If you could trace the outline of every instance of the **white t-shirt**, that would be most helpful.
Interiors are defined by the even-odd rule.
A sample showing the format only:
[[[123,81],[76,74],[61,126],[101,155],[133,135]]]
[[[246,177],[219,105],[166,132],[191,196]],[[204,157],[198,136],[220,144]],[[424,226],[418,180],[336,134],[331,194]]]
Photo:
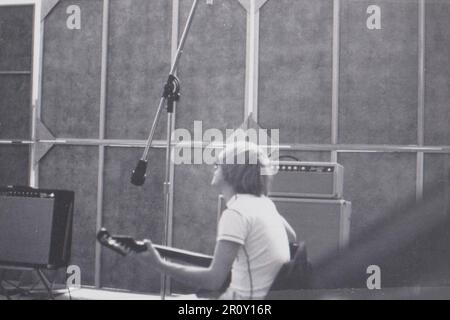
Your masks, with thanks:
[[[217,241],[226,240],[242,244],[232,267],[232,278],[228,290],[222,295],[220,299],[264,299],[282,265],[290,260],[289,245],[287,235],[283,221],[271,199],[264,196],[259,197],[247,194],[239,194],[232,197],[227,203],[227,209],[223,212],[219,222]]]

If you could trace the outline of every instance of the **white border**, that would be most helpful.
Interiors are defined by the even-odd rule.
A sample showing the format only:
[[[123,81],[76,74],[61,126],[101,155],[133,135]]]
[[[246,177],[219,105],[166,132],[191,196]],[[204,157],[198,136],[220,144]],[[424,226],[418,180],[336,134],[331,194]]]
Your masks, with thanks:
[[[41,4],[41,1],[39,0],[0,0],[0,6],[12,6],[31,5],[38,5],[40,9]]]

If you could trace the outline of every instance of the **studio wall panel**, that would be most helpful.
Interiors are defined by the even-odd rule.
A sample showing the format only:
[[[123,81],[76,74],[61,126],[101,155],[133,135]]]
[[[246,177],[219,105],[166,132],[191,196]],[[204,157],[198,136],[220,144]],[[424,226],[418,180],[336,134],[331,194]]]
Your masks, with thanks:
[[[0,75],[0,139],[30,139],[31,133],[31,80],[29,75]]]
[[[96,230],[97,188],[98,154],[98,148],[94,147],[78,146],[56,146],[40,161],[39,172],[39,187],[46,189],[58,189],[71,190],[75,192],[72,249],[72,255],[70,264],[79,266],[81,270],[81,281],[83,285],[94,285]]]
[[[405,204],[410,198],[415,196],[416,186],[416,155],[411,153],[339,153],[338,158],[338,162],[344,166],[344,192],[345,200],[352,201],[352,215],[350,240],[380,218]]]
[[[423,188],[424,194],[423,200],[427,203],[435,203],[435,211],[425,212],[424,219],[433,214],[449,218],[450,212],[450,155],[446,154],[424,154],[424,184]],[[433,254],[432,258],[428,260],[429,269],[433,271],[426,276],[427,286],[448,286],[450,283],[450,271],[448,267],[449,262],[446,257],[450,256],[448,252],[448,242],[446,238],[440,237],[434,233],[429,233],[427,237],[434,241],[430,244],[427,252]],[[448,230],[444,229],[445,234],[448,234]]]
[[[0,186],[11,185],[22,185],[20,186],[28,185],[29,176],[28,172],[29,160],[29,146],[22,146],[0,145]]]
[[[152,122],[158,106],[163,88],[170,70],[171,55],[172,1],[162,0],[112,0],[110,6],[108,73],[107,137],[114,139],[147,139]],[[164,111],[154,139],[165,139],[166,115]]]
[[[216,1],[212,6],[200,1],[185,46],[180,62],[178,75],[181,81],[181,99],[177,106],[176,127],[187,129],[192,133],[195,120],[203,121],[203,129],[216,128],[222,131],[239,127],[244,120],[245,88],[246,31],[246,10],[240,5],[238,0]],[[180,31],[183,29],[193,1],[180,1]]]
[[[174,201],[174,246],[184,249],[207,254],[213,254],[215,245],[217,229],[217,211],[219,190],[211,186],[211,182],[214,170],[213,166],[204,164],[193,165],[185,164],[175,166]]]
[[[333,5],[332,1],[322,0],[317,1],[299,0],[295,1],[287,0],[269,0],[260,10],[259,84],[259,122],[263,128],[280,129],[280,141],[284,143],[330,143],[331,139],[332,57],[332,31]]]
[[[0,71],[31,71],[33,29],[34,15],[34,10],[33,6],[2,6],[0,9]]]
[[[45,20],[44,29],[44,45],[42,75],[42,120],[56,137],[79,138],[98,138],[99,107],[100,101],[101,44],[103,7],[103,0],[79,0],[73,1],[61,0],[50,13]],[[80,29],[70,29],[74,18],[73,11],[66,12],[73,5],[80,7]]]
[[[425,28],[426,32],[425,37],[426,44],[425,59],[425,128],[425,145],[450,145],[450,91],[449,93],[450,82],[450,2],[442,0],[426,1],[425,13],[426,12]]]
[[[142,187],[133,186],[130,182],[131,173],[142,153],[141,148],[107,148],[105,154],[103,212],[103,224],[111,233],[127,235],[140,239],[149,238],[156,244],[161,244],[164,233],[164,198],[163,189],[165,149],[151,149],[146,181]],[[131,256],[124,258],[111,250],[103,249],[102,256],[101,283],[103,287],[119,288],[141,292],[158,292],[160,284],[160,273],[150,268],[144,257],[140,256]]]
[[[440,204],[439,208],[443,214],[450,214],[450,194],[449,196],[450,188],[450,156],[447,154],[425,154],[424,159],[424,200],[426,201],[437,193],[439,193]]]
[[[417,144],[418,74],[418,0],[395,1],[381,0],[374,1],[344,0],[341,2],[340,25],[340,88],[339,111],[339,143],[375,144]],[[373,26],[377,27],[377,12],[379,12],[380,29],[368,29]],[[369,7],[374,4],[377,8]]]

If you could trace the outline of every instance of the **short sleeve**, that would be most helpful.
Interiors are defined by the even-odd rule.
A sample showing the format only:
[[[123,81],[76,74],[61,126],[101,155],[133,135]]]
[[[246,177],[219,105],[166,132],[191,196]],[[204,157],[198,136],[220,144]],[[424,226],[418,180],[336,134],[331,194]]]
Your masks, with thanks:
[[[238,243],[244,246],[247,235],[247,224],[246,220],[243,215],[238,212],[233,210],[228,209],[223,212],[219,222],[218,231],[218,235],[217,240],[226,240]]]

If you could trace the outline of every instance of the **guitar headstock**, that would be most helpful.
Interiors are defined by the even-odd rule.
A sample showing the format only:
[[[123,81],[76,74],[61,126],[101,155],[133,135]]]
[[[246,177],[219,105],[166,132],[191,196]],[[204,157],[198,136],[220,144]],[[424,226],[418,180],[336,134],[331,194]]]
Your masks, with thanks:
[[[108,248],[124,256],[125,256],[131,251],[138,253],[143,252],[147,250],[147,246],[143,242],[137,241],[131,237],[125,236],[113,236],[108,232],[106,228],[101,228],[97,234],[97,239],[99,243]]]

